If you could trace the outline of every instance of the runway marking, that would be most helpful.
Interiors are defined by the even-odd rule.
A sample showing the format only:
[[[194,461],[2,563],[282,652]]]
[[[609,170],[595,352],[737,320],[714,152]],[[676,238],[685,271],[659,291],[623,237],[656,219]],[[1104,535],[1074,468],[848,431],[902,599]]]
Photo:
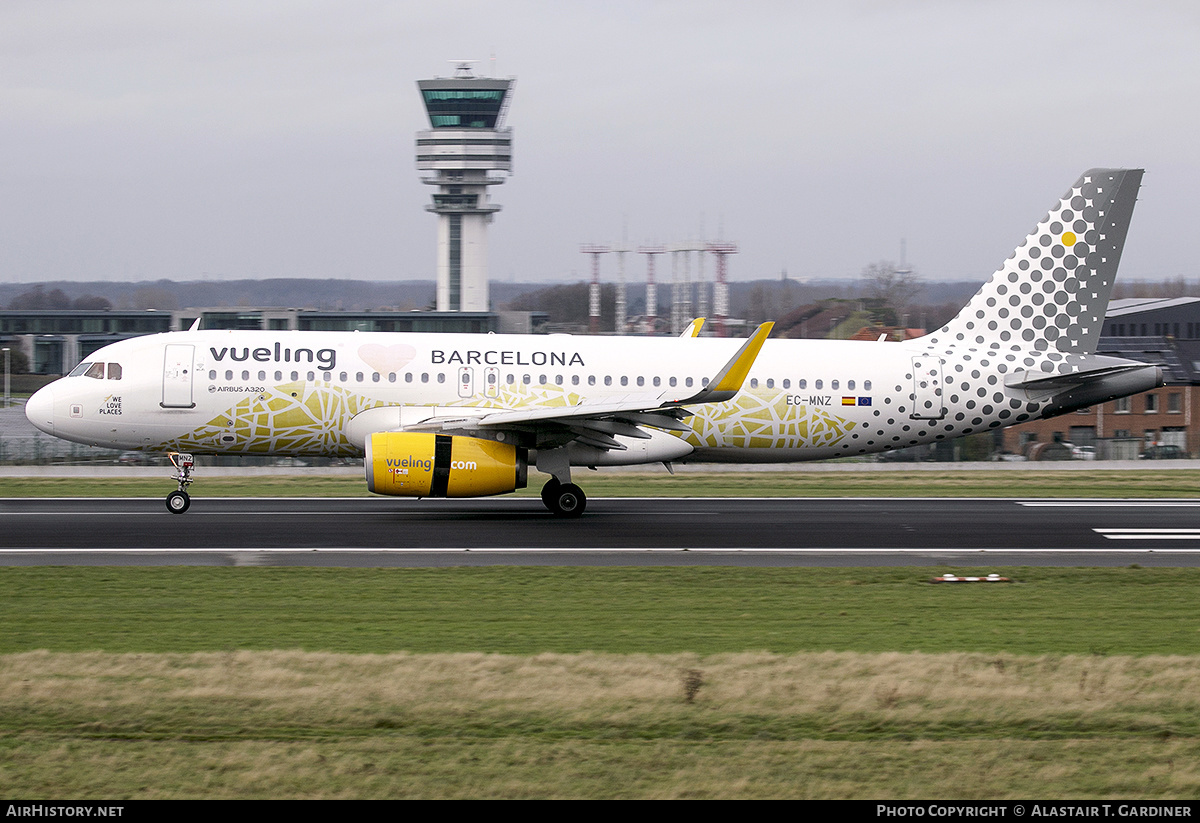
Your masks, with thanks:
[[[1110,540],[1149,540],[1153,539],[1168,540],[1200,540],[1200,529],[1166,528],[1097,528],[1092,530]]]
[[[801,497],[778,496],[646,497],[606,496],[602,497],[590,497],[588,501],[687,501],[822,502],[837,501],[860,502],[1006,502],[1029,506],[1118,505],[1155,505],[1172,504],[1200,506],[1200,498],[1178,498],[1162,499],[1140,498],[1022,498],[966,496],[962,497],[896,496],[854,496],[832,497],[821,496]],[[384,505],[418,498],[363,496],[331,497],[192,497],[193,503],[213,503],[257,501],[266,502],[307,502],[330,503],[335,501]],[[124,501],[153,501],[161,503],[164,496],[140,497],[48,497],[0,496],[0,502],[93,502],[116,503]],[[536,502],[538,498],[531,496],[486,497],[488,503],[514,504]],[[425,498],[421,501],[468,502],[472,498]],[[477,502],[485,498],[474,498]]]
[[[428,547],[382,548],[373,546],[325,548],[296,547],[230,548],[185,548],[179,547],[127,549],[79,548],[0,548],[0,556],[11,554],[113,554],[218,554],[404,554],[461,553],[486,554],[636,554],[640,553],[737,554],[884,554],[907,555],[1016,554],[1020,555],[1063,554],[1185,554],[1192,555],[1200,553],[1200,549],[1100,548],[1065,549],[995,548],[773,548],[731,547],[722,548],[636,547],[584,548],[572,547],[516,548]],[[1194,537],[1200,539],[1200,531]]]
[[[1183,499],[1177,500],[1137,500],[1124,499],[1120,500],[1080,500],[1060,501],[1048,500],[1026,501],[1017,501],[1018,505],[1026,507],[1063,508],[1130,508],[1149,507],[1153,508],[1162,507],[1200,507],[1200,500]]]

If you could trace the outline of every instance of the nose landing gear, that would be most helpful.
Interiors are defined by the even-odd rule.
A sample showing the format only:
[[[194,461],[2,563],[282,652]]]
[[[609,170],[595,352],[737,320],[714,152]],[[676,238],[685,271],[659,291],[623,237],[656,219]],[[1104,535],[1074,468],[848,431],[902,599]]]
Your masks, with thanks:
[[[186,487],[193,482],[192,473],[194,465],[194,457],[190,454],[171,452],[169,457],[177,473],[170,478],[178,482],[178,489],[167,496],[165,501],[168,511],[174,514],[181,514],[187,511],[190,506],[190,497],[186,491]]]

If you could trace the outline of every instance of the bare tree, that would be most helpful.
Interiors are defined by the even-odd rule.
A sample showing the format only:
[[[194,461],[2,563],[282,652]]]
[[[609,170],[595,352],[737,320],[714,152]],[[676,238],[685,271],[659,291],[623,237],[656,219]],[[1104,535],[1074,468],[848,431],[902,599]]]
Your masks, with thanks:
[[[892,261],[881,261],[867,265],[862,272],[862,281],[864,292],[876,305],[876,309],[885,311],[889,309],[894,317],[893,325],[899,323],[904,310],[923,288],[920,276],[911,268],[900,268]]]

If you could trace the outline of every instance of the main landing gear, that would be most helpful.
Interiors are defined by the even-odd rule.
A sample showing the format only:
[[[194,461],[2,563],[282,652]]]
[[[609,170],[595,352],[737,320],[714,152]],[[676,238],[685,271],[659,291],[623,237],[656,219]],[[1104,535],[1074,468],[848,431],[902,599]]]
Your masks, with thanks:
[[[552,477],[544,486],[541,492],[541,497],[543,502],[551,512],[558,516],[566,518],[576,518],[580,516],[586,507],[586,497],[582,489],[573,483],[563,483]]]
[[[190,454],[171,452],[169,457],[177,473],[171,477],[178,483],[178,489],[167,496],[165,502],[168,511],[174,514],[181,514],[187,511],[190,506],[190,497],[186,491],[186,487],[193,482],[192,471],[194,464],[194,457]]]
[[[571,468],[568,453],[565,447],[538,450],[536,460],[538,470],[551,475],[551,479],[544,485],[541,494],[542,501],[551,512],[557,516],[565,518],[577,518],[582,514],[586,506],[586,497],[582,489],[571,482]]]

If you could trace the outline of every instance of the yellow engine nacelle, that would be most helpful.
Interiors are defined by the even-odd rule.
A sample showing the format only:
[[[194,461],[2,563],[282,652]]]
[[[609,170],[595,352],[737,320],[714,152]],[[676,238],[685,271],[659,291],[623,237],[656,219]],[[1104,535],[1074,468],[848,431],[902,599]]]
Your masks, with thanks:
[[[527,485],[527,450],[505,443],[464,436],[398,432],[381,432],[370,435],[365,442],[365,460],[366,476],[369,492],[387,495],[423,497],[474,497],[507,493]]]

